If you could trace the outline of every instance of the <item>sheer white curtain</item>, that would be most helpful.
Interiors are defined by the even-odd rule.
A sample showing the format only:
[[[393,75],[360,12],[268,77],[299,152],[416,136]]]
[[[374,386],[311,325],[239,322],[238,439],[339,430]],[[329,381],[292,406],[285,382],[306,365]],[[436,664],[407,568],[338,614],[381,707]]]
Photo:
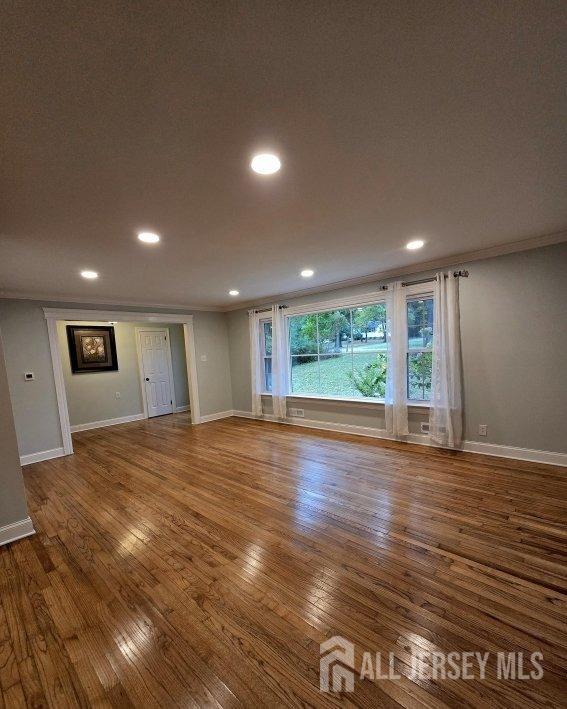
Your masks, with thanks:
[[[452,447],[458,447],[462,440],[462,378],[458,281],[451,272],[446,275],[440,272],[436,274],[434,297],[434,316],[432,378],[430,410],[430,437],[436,444]]]
[[[259,316],[253,309],[248,312],[249,318],[250,352],[251,378],[252,408],[252,412],[254,416],[261,416],[263,412],[262,407],[261,394],[263,387],[263,379],[262,364],[260,354],[260,339]]]
[[[387,350],[388,358],[387,375],[385,391],[385,409],[386,431],[396,437],[408,436],[407,383],[406,379],[407,323],[406,299],[404,289],[401,282],[396,282],[389,286],[386,297],[387,321]]]
[[[274,416],[279,419],[285,419],[287,414],[286,397],[288,389],[288,359],[287,338],[286,319],[280,306],[277,304],[272,307],[272,400]]]

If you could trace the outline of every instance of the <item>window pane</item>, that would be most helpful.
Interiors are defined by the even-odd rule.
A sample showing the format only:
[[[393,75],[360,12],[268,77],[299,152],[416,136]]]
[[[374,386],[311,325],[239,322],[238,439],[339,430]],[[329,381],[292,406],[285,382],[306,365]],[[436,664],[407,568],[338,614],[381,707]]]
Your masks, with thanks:
[[[385,304],[375,304],[357,308],[352,310],[353,336],[353,348],[354,352],[377,352],[386,350],[386,308]]]
[[[385,392],[387,365],[387,354],[378,352],[365,352],[357,353],[356,350],[353,356],[353,371],[351,376],[351,380],[354,388],[354,392],[353,396],[366,397],[384,398]]]
[[[350,310],[336,310],[317,314],[319,337],[319,345],[321,353],[334,353],[339,354],[351,351],[351,331]]]
[[[408,344],[409,349],[416,348],[428,348],[432,347],[433,333],[433,298],[409,300],[407,306]]]
[[[289,319],[289,331],[290,351],[291,355],[317,354],[317,317],[314,313],[310,315],[294,316]]]
[[[272,354],[272,325],[271,321],[265,321],[263,324],[264,351],[264,355],[271,356]]]
[[[272,357],[264,357],[264,383],[265,388],[264,391],[271,392],[272,390]]]
[[[319,393],[325,396],[341,396],[350,397],[355,395],[355,391],[351,376],[352,374],[352,353],[343,354],[320,355],[320,388]]]
[[[313,356],[291,356],[291,393],[304,393],[315,394],[319,393],[319,364],[317,360],[317,355]]]
[[[408,395],[408,399],[415,400],[430,400],[431,390],[432,364],[432,352],[419,352],[417,353],[409,353],[407,363]]]

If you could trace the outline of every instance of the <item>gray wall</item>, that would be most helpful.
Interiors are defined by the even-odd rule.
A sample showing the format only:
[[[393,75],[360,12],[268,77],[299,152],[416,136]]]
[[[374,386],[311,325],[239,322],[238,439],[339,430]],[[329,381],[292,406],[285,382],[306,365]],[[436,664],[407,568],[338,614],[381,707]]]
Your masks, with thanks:
[[[28,515],[22,474],[20,466],[18,449],[11,404],[2,341],[0,336],[0,527],[25,519]]]
[[[567,354],[567,243],[554,246],[458,265],[470,269],[470,278],[460,280],[460,291],[464,386],[465,440],[567,453],[567,369],[565,365]],[[234,410],[251,410],[248,320],[246,311],[232,311],[228,316],[231,373]],[[305,418],[323,421],[384,428],[383,408],[360,404],[298,399],[292,404],[305,409]],[[372,291],[372,285],[355,287],[284,301],[290,304],[324,301],[331,298]],[[410,410],[410,431],[419,433],[419,423],[427,417],[422,413]],[[478,437],[478,426],[482,423],[488,425],[488,437]],[[412,276],[412,280],[429,275],[425,273]]]
[[[160,327],[169,328],[175,398],[176,406],[188,406],[189,400],[183,331],[182,325],[162,323],[118,323],[114,326],[118,363],[118,371],[76,374],[72,373],[67,340],[66,325],[94,324],[75,322],[57,323],[67,401],[71,426],[144,413],[137,350],[136,327]],[[116,398],[116,392],[120,392],[120,399]]]
[[[140,308],[102,306],[89,304],[70,304],[41,301],[0,299],[0,327],[3,331],[7,371],[20,455],[35,453],[61,447],[62,443],[46,322],[42,308],[48,307],[134,311],[140,312]],[[202,416],[232,409],[232,403],[226,319],[225,313],[193,311],[198,385],[201,412]],[[22,374],[27,371],[33,371],[36,376],[35,382],[25,382]],[[168,312],[159,308],[151,308],[151,312]],[[206,361],[202,361],[202,356],[206,356]]]

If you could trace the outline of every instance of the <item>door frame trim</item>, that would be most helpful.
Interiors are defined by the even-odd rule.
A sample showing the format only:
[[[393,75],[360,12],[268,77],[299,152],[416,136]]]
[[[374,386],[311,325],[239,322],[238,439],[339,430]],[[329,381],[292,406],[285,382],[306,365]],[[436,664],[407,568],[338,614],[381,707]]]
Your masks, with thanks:
[[[68,409],[63,374],[61,354],[57,332],[57,321],[85,321],[146,322],[150,324],[183,324],[191,413],[191,422],[195,425],[200,423],[200,411],[196,359],[195,340],[193,322],[193,315],[188,315],[148,312],[139,312],[116,310],[88,310],[77,308],[50,308],[43,308],[47,326],[50,348],[64,455],[69,455],[73,453],[73,448]]]
[[[135,327],[136,347],[138,362],[138,366],[140,377],[140,382],[143,404],[144,418],[150,418],[147,402],[147,397],[144,378],[142,348],[140,333],[145,332],[166,332],[167,354],[167,358],[169,374],[171,401],[172,399],[172,413],[174,413],[177,407],[176,402],[175,385],[173,373],[170,332],[168,327]]]

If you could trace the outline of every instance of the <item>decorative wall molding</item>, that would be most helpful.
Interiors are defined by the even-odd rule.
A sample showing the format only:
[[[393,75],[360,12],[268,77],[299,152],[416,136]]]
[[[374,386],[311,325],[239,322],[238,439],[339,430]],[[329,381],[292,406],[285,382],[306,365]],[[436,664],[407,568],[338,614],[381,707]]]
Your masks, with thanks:
[[[462,447],[457,450],[479,454],[560,466],[567,467],[567,454],[563,453],[531,449],[470,441],[465,441]],[[233,417],[254,418],[290,425],[340,432],[349,434],[389,440],[398,440],[388,434],[385,430],[355,425],[321,421],[299,418],[288,418],[284,421],[276,419],[272,414],[267,414],[261,417],[255,417],[252,412],[233,410]],[[410,434],[406,439],[406,443],[436,447],[430,440],[428,436],[419,434]]]
[[[0,299],[27,300],[34,300],[42,303],[81,304],[103,305],[121,307],[137,307],[146,309],[151,308],[173,308],[185,311],[208,312],[223,312],[222,306],[203,306],[187,304],[157,303],[146,303],[126,301],[118,299],[105,299],[78,297],[72,297],[50,294],[2,289],[0,292]]]
[[[143,412],[137,414],[91,422],[71,426],[71,432],[76,432],[100,428],[122,424],[145,419],[146,417]]]
[[[235,415],[232,409],[226,411],[213,413],[213,414],[202,416],[200,418],[200,423],[204,423],[230,417]]]
[[[432,271],[441,268],[445,268],[519,252],[553,245],[567,241],[567,230],[555,233],[543,235],[477,250],[453,255],[384,271],[299,290],[277,294],[260,298],[255,301],[247,301],[222,308],[225,312],[268,305],[287,299],[295,298],[347,288],[370,283],[378,283],[389,279]]]
[[[117,310],[101,310],[70,308],[57,308],[43,307],[44,317],[49,320],[96,321],[133,322],[142,322],[164,324],[184,324],[193,322],[193,315],[187,314],[181,314],[125,311]]]
[[[24,455],[20,456],[20,465],[24,466],[42,461],[60,457],[67,455],[63,447],[52,449]]]
[[[31,518],[27,517],[25,519],[0,527],[0,546],[20,539],[35,534],[35,530]]]

